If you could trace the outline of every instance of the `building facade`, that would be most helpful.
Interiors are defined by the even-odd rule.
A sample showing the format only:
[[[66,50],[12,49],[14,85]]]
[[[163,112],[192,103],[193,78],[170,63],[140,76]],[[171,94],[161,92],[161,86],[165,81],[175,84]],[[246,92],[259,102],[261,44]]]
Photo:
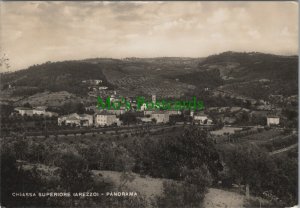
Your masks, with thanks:
[[[153,112],[151,115],[151,119],[155,119],[156,121],[156,123],[168,123],[169,121],[169,114],[166,112]]]
[[[46,108],[48,107],[40,106],[33,109],[33,114],[40,115],[44,115],[46,112]]]
[[[277,116],[267,116],[267,126],[275,125],[279,125],[280,123],[280,118]]]
[[[16,107],[14,110],[16,111],[22,116],[26,115],[31,116],[33,115],[33,110],[31,108],[23,107]]]
[[[59,117],[58,120],[58,125],[60,126],[64,124],[65,125],[69,125],[82,126],[86,127],[93,126],[93,117],[92,115],[84,114],[80,114],[75,113],[68,115]]]
[[[98,113],[100,114],[96,114],[95,119],[95,126],[109,126],[115,124],[117,124],[118,126],[119,120],[120,119],[117,119],[116,115],[108,113]]]

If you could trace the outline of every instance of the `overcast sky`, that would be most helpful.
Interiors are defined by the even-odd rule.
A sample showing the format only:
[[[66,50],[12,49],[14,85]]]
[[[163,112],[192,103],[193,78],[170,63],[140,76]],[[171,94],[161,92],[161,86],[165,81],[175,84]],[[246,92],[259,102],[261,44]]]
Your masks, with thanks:
[[[179,2],[54,2],[2,2],[0,14],[1,28],[1,45],[2,49],[1,56],[4,52],[10,59],[11,70],[18,70],[32,65],[50,61],[80,59],[98,57],[112,57],[116,58],[131,57],[149,57],[170,56],[201,57],[225,51],[255,51],[279,54],[297,54],[298,48],[298,3],[294,2]]]

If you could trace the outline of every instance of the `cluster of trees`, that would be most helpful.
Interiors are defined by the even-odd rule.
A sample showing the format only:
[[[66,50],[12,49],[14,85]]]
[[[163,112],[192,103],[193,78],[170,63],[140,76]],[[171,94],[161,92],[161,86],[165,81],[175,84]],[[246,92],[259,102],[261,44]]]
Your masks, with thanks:
[[[82,114],[86,112],[85,109],[84,104],[79,102],[67,102],[58,108],[49,108],[49,111],[53,111],[58,113],[62,115],[66,115],[68,114],[75,113]]]
[[[220,175],[225,185],[231,186],[233,183],[245,186],[249,188],[251,194],[257,196],[265,196],[267,192],[269,196],[268,200],[270,200],[273,206],[280,207],[289,206],[293,206],[298,203],[298,198],[297,181],[298,175],[297,154],[280,155],[279,157],[272,157],[265,151],[259,147],[254,145],[246,146],[242,145],[238,145],[231,149],[224,151],[223,154],[224,160],[226,165],[224,170]]]
[[[220,74],[219,70],[215,69],[211,69],[213,70],[206,70],[194,72],[177,76],[173,75],[182,82],[194,85],[199,89],[210,88],[214,88],[219,86],[223,84],[224,82],[221,77]]]
[[[136,124],[137,120],[137,114],[133,112],[125,112],[124,114],[120,115],[120,119],[123,123],[123,124],[127,125],[132,124]]]
[[[298,122],[298,110],[289,108],[284,108],[282,111],[282,113],[285,117],[286,115],[287,120],[285,120],[284,125],[285,127],[292,128],[297,128]]]
[[[140,140],[133,140],[130,148],[128,148],[136,160],[135,166],[133,167],[133,171],[141,174],[145,174],[160,178],[173,179],[164,183],[164,191],[162,196],[157,197],[153,204],[158,207],[201,207],[208,186],[217,179],[219,171],[223,169],[218,153],[211,140],[208,139],[205,131],[200,130],[196,127],[191,127],[186,129],[178,135],[172,136],[165,138],[147,138]]]
[[[38,115],[28,116],[26,115],[22,116],[18,114],[16,114],[8,117],[4,117],[4,116],[0,118],[1,122],[1,127],[2,135],[7,135],[11,133],[11,132],[16,133],[18,132],[23,133],[27,131],[41,131],[45,130],[45,125],[49,131],[51,129],[56,129],[58,128],[57,121],[57,117],[46,117]]]
[[[86,160],[81,156],[71,153],[67,153],[63,154],[57,167],[59,167],[59,174],[55,177],[48,178],[42,177],[35,167],[29,170],[25,170],[17,164],[15,156],[7,152],[1,154],[1,164],[4,168],[1,168],[1,204],[10,207],[24,207],[28,206],[43,207],[108,207],[116,208],[121,207],[146,208],[147,203],[143,195],[139,195],[134,198],[135,199],[122,197],[114,198],[101,197],[83,198],[79,198],[73,195],[72,193],[81,192],[94,192],[105,193],[117,189],[111,181],[103,179],[104,180],[95,180],[92,176],[91,170],[86,168]],[[71,193],[69,197],[14,197],[11,193],[48,193],[51,192],[59,192]]]
[[[203,167],[191,170],[187,168],[184,168],[181,173],[182,181],[165,181],[163,184],[163,193],[161,196],[157,196],[153,203],[155,207],[164,208],[174,208],[176,207],[181,208],[186,207],[186,208],[190,207],[199,208],[203,207],[203,203],[205,195],[207,192],[207,188],[211,183],[211,176],[206,166],[201,166]]]
[[[30,164],[43,164],[49,167],[59,167],[59,177],[52,180],[38,179],[42,177],[38,173],[32,177],[36,180],[37,185],[29,189],[25,188],[22,190],[49,191],[71,191],[69,192],[84,191],[101,190],[105,188],[111,190],[117,188],[107,182],[100,184],[102,189],[99,189],[97,183],[92,177],[91,170],[109,170],[122,172],[124,184],[132,179],[131,171],[148,175],[175,180],[170,184],[164,184],[164,194],[161,198],[156,198],[154,203],[159,207],[173,207],[174,202],[168,198],[174,189],[185,190],[181,195],[179,204],[201,204],[208,186],[222,168],[218,154],[212,143],[206,138],[206,133],[194,128],[190,129],[186,129],[182,134],[167,138],[162,137],[156,141],[155,138],[142,138],[130,140],[127,142],[119,143],[108,141],[93,140],[85,143],[75,142],[68,143],[54,141],[48,138],[44,140],[30,139],[26,140],[14,139],[4,141],[2,147],[4,157],[0,158],[5,160],[5,155],[10,155],[14,161],[10,164],[16,164],[16,160],[26,161]],[[91,201],[87,200],[79,201],[75,199],[47,201],[41,202],[34,199],[27,201],[36,205],[44,202],[43,206],[58,203],[59,205],[74,206],[79,203],[80,206],[97,204],[104,205],[113,205],[110,207],[121,207],[145,207],[147,203],[144,198],[141,196],[135,199],[131,198],[120,200],[106,198],[99,201]],[[8,197],[5,203],[9,205],[14,201],[7,194],[12,190],[8,188],[3,193]],[[7,181],[5,179],[9,174],[2,175],[2,181]],[[20,168],[13,168],[8,171],[20,171]],[[197,197],[195,198],[190,194],[197,191]],[[14,183],[13,180],[8,180],[8,183]],[[11,177],[16,177],[12,172]],[[40,185],[40,190],[35,187]],[[149,146],[149,141],[153,144]]]

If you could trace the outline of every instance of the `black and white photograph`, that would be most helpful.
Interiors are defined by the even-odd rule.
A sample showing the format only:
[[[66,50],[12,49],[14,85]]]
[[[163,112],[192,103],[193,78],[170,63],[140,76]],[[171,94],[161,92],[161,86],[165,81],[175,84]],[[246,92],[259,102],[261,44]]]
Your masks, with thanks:
[[[273,208],[298,207],[298,157],[299,75],[298,54],[299,40],[298,27],[299,6],[297,1],[0,1],[0,157],[1,161],[0,208],[72,208],[76,207],[89,208]]]

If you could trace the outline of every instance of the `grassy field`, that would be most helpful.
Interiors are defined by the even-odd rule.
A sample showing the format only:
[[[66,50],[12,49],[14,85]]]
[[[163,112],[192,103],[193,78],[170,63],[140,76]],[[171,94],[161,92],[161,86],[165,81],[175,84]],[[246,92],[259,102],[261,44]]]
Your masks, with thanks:
[[[23,104],[28,103],[32,105],[33,106],[45,106],[43,105],[50,106],[59,106],[63,105],[66,101],[80,101],[80,98],[79,98],[72,94],[65,91],[62,91],[58,92],[48,92],[38,93],[36,94],[21,100],[19,102],[15,103],[20,106],[25,105]]]

